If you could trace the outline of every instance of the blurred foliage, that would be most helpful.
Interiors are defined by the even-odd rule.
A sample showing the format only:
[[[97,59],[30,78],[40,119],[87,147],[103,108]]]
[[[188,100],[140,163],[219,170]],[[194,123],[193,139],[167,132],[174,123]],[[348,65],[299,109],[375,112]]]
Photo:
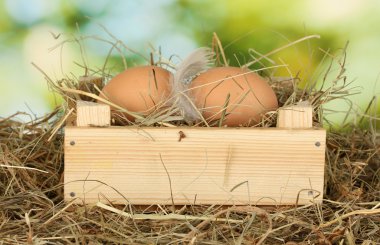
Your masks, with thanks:
[[[174,19],[181,21],[183,26],[192,31],[195,39],[199,44],[210,46],[213,32],[217,33],[224,46],[225,52],[230,65],[235,66],[245,63],[252,59],[248,52],[251,48],[263,55],[273,50],[305,36],[312,34],[320,34],[323,38],[317,41],[312,40],[301,43],[277,53],[270,57],[278,63],[282,61],[289,65],[289,69],[294,75],[300,73],[301,79],[306,80],[310,78],[313,70],[325,54],[319,49],[326,50],[334,50],[344,45],[334,33],[322,32],[314,33],[299,22],[295,15],[300,9],[298,0],[291,4],[285,1],[279,1],[274,3],[267,1],[251,1],[247,0],[227,1],[200,1],[178,0],[177,5],[173,5]],[[278,69],[274,75],[279,76],[289,76],[289,72],[285,69]],[[260,64],[256,64],[253,69],[261,67]]]
[[[57,42],[82,35],[111,38],[98,24],[102,24],[116,37],[134,49],[148,56],[150,43],[157,48],[162,47],[166,54],[180,52],[182,56],[198,46],[211,46],[213,33],[217,33],[223,45],[229,64],[235,66],[246,63],[259,55],[256,53],[264,54],[311,34],[319,34],[322,38],[308,40],[276,53],[270,56],[272,63],[265,60],[252,66],[253,69],[275,64],[279,65],[287,64],[289,68],[278,68],[263,71],[264,75],[289,76],[299,76],[304,84],[320,80],[321,70],[327,63],[319,64],[327,52],[334,52],[345,45],[351,25],[357,36],[365,40],[365,33],[380,41],[380,35],[369,33],[368,24],[357,22],[365,15],[371,16],[367,23],[380,22],[380,17],[371,13],[380,8],[378,4],[371,9],[368,4],[362,14],[353,14],[353,8],[363,9],[364,3],[360,4],[350,0],[341,6],[328,1],[306,1],[296,0],[291,2],[282,0],[277,1],[241,0],[230,1],[226,0],[203,0],[114,1],[100,0],[95,2],[88,0],[77,1],[73,0],[59,1],[37,0],[2,0],[0,4],[0,61],[7,63],[0,70],[4,74],[10,74],[10,67],[18,67],[13,74],[5,78],[6,84],[0,81],[0,89],[9,88],[17,83],[26,90],[22,93],[15,90],[0,93],[0,101],[4,104],[20,103],[12,110],[18,110],[26,101],[19,102],[14,97],[17,92],[33,107],[39,107],[28,100],[33,97],[48,104],[50,111],[58,101],[47,90],[41,74],[37,77],[30,74],[30,62],[35,59],[26,55],[28,37],[41,26],[47,26],[46,36]],[[102,67],[111,45],[94,40],[87,40],[84,42],[89,64],[97,68]],[[82,61],[78,48],[65,47],[61,54],[72,62],[67,67],[71,73],[79,76],[84,74],[84,69],[72,64]],[[361,84],[366,92],[358,102],[363,110],[376,92],[375,81],[367,81],[363,78]],[[107,73],[114,74],[123,69],[119,53],[114,52],[109,56]],[[326,21],[311,18],[307,15],[314,13],[310,6],[316,6],[316,2],[331,9],[326,9]],[[134,53],[123,50],[123,54],[127,56],[128,67],[146,62]],[[9,114],[11,109],[0,109],[0,114]],[[63,77],[58,72],[52,71],[55,78]],[[59,50],[47,51],[52,46],[47,46],[46,53],[60,52]],[[322,22],[326,24],[330,17],[332,24],[323,26]],[[35,45],[46,45],[42,42]],[[29,96],[31,90],[35,94]],[[374,86],[374,90],[367,87]],[[45,110],[40,108],[37,112]],[[377,71],[371,70],[372,74]]]

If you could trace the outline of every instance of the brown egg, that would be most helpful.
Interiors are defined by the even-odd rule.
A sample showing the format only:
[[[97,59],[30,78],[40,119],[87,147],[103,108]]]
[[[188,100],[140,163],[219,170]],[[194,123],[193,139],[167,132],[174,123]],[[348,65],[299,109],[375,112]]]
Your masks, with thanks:
[[[229,102],[225,111],[225,118],[222,125],[233,126],[237,126],[242,125],[246,126],[258,123],[261,119],[264,113],[278,108],[278,102],[275,93],[266,81],[257,74],[250,70],[237,67],[220,67],[216,68],[212,68],[196,77],[191,83],[189,92],[193,99],[195,104],[202,112],[203,117],[209,122],[215,121],[220,119],[224,110],[227,101]]]
[[[162,68],[155,66],[142,66],[138,67],[130,68],[119,74],[110,80],[105,86],[102,91],[110,101],[132,112],[136,112],[146,116],[158,108],[166,99],[170,91],[169,81],[173,75],[170,72]],[[128,120],[134,120],[134,118],[127,115]]]

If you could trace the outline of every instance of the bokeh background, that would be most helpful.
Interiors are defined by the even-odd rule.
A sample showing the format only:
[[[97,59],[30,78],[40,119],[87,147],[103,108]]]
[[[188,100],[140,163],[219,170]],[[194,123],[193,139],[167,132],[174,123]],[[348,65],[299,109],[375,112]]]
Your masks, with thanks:
[[[248,61],[252,50],[265,54],[300,38],[313,34],[319,34],[321,39],[311,39],[270,56],[272,60],[279,64],[287,64],[289,69],[277,69],[274,75],[285,76],[298,74],[305,81],[322,79],[318,75],[329,64],[321,59],[327,50],[332,54],[338,53],[348,42],[346,72],[348,79],[359,93],[350,97],[353,104],[343,101],[336,101],[326,106],[338,111],[330,116],[337,124],[341,123],[347,110],[360,113],[380,91],[378,83],[380,71],[380,2],[376,0],[292,0],[263,1],[253,0],[217,0],[213,1],[201,0],[147,0],[131,1],[115,0],[111,1],[101,0],[0,0],[0,117],[6,117],[18,111],[25,111],[33,116],[40,116],[52,110],[61,102],[60,98],[50,92],[43,75],[31,63],[31,61],[55,80],[83,75],[86,71],[77,64],[83,64],[95,68],[101,68],[112,46],[104,40],[121,40],[131,49],[148,57],[153,47],[165,57],[172,57],[174,62],[178,61],[198,46],[211,46],[213,32],[217,33],[223,45],[230,64],[236,65]],[[123,66],[118,52],[113,52],[107,67],[110,74],[116,74],[122,70]],[[129,66],[145,63],[143,58],[124,48],[123,53],[127,59]],[[380,106],[373,106],[369,113],[375,114]],[[78,44],[79,37],[92,37],[81,40]],[[356,120],[356,116],[350,116],[349,120]],[[379,105],[379,100],[372,105]]]

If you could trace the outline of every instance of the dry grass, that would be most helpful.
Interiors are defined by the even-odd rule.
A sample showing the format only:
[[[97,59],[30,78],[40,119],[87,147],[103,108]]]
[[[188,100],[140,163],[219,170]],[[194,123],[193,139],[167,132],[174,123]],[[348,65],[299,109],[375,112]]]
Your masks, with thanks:
[[[324,200],[323,204],[311,204],[306,206],[266,207],[244,206],[163,206],[157,205],[149,207],[133,206],[83,205],[63,202],[63,135],[62,128],[65,122],[70,124],[70,117],[75,114],[74,105],[76,99],[97,99],[96,88],[83,86],[75,80],[66,79],[58,83],[50,81],[54,90],[64,95],[67,103],[50,114],[27,123],[22,123],[16,120],[18,113],[8,118],[0,119],[0,244],[286,244],[380,244],[380,143],[379,135],[373,127],[362,127],[347,122],[340,131],[332,129],[328,132],[326,160]],[[351,93],[344,75],[344,51],[341,56],[327,55],[339,69],[335,70],[328,68],[326,73],[333,74],[328,80],[327,76],[322,76],[321,80],[328,85],[321,86],[311,83],[303,89],[299,89],[297,77],[290,74],[289,78],[271,78],[271,84],[279,98],[280,105],[293,104],[299,101],[309,101],[315,108],[314,124],[318,126],[324,123],[322,104],[337,98],[343,98]],[[160,125],[165,124],[175,126],[178,122],[172,108],[167,108],[165,120],[154,118],[139,118],[143,125]],[[271,126],[275,123],[276,112],[271,112],[259,126]],[[366,113],[359,116],[370,125],[379,119]],[[114,113],[114,124],[128,123],[119,114]]]

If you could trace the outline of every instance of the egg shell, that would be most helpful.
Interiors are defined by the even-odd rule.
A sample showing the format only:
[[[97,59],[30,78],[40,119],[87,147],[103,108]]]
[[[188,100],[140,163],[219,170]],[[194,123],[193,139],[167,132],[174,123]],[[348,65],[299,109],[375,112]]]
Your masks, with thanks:
[[[169,94],[170,90],[169,82],[172,77],[172,73],[160,67],[154,66],[141,66],[130,68],[112,78],[105,86],[102,90],[102,92],[111,102],[132,112],[138,113],[144,116],[148,115],[161,106]],[[131,115],[126,115],[129,120],[135,120]],[[105,98],[102,94],[101,97]]]
[[[250,70],[237,67],[219,67],[212,68],[201,74],[193,80],[190,86],[189,92],[193,99],[195,104],[201,111],[204,118],[209,122],[215,121],[220,119],[229,94],[229,101],[227,108],[223,125],[232,126],[238,126],[242,125],[247,126],[258,123],[262,118],[263,114],[271,110],[276,110],[278,106],[277,98],[273,90],[267,82],[262,77]]]

